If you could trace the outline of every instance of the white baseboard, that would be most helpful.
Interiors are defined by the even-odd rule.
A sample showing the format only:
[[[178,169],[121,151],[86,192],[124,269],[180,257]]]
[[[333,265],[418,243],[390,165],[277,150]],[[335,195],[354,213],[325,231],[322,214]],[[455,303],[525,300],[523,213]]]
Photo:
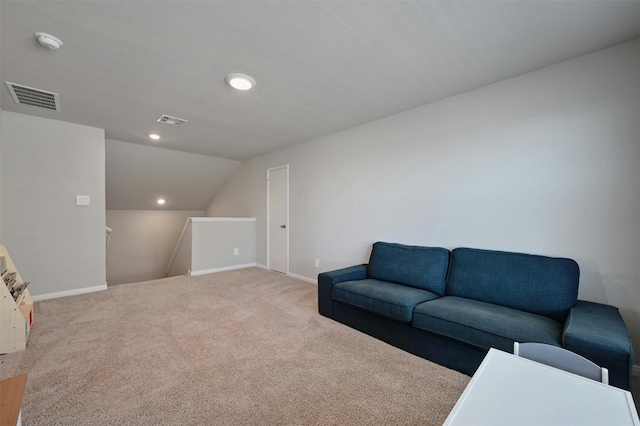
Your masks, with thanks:
[[[256,263],[247,263],[249,264],[233,265],[233,266],[217,268],[205,270],[191,271],[190,274],[191,276],[195,276],[213,273],[232,270],[248,268],[257,266]]]
[[[314,279],[296,274],[290,272],[286,274],[286,275],[292,278],[317,285],[317,279]],[[262,264],[255,264],[254,266],[258,267],[259,268],[269,270],[267,266]]]
[[[287,276],[302,281],[317,285],[317,279],[314,279],[299,275],[292,273],[288,273]]]
[[[637,376],[640,377],[640,365],[634,365],[633,368],[633,373],[632,371],[633,376]]]
[[[317,285],[317,279],[314,279],[296,274],[290,272],[286,274],[286,275],[292,278]],[[259,268],[269,270],[267,266],[262,264],[256,264],[255,266]]]
[[[39,295],[33,295],[32,297],[34,301],[38,301],[57,298],[77,295],[106,290],[107,290],[107,283],[97,286],[83,288],[52,293],[45,294]]]

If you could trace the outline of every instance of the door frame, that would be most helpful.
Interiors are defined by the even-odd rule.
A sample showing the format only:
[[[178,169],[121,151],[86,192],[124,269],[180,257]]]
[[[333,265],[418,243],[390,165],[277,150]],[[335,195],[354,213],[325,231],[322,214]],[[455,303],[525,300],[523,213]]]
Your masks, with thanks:
[[[286,217],[286,242],[285,240],[286,248],[286,257],[285,261],[286,267],[285,274],[289,274],[289,238],[290,232],[289,209],[289,164],[285,164],[277,167],[269,168],[266,171],[266,240],[266,266],[268,270],[271,270],[270,265],[270,234],[269,230],[270,218],[270,210],[269,206],[270,196],[270,173],[276,171],[284,169],[285,171],[285,189],[286,193],[285,195],[286,203],[285,207]]]

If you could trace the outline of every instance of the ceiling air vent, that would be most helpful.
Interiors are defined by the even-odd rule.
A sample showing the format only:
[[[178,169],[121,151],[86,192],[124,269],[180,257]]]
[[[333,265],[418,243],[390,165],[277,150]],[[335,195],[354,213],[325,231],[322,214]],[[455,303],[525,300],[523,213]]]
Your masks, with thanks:
[[[33,106],[56,111],[60,111],[59,94],[55,93],[33,88],[16,84],[10,82],[6,82],[10,92],[14,100],[17,104]]]
[[[158,122],[175,126],[179,126],[188,121],[188,120],[183,119],[170,116],[166,115],[162,115],[157,121]]]

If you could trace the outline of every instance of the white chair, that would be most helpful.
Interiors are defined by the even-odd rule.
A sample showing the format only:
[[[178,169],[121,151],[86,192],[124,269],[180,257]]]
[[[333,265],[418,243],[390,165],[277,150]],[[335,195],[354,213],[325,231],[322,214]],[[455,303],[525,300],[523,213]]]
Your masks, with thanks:
[[[601,367],[589,360],[575,353],[557,346],[539,343],[522,343],[514,342],[514,355],[529,359],[544,364],[607,384],[609,384],[609,376],[607,368]]]

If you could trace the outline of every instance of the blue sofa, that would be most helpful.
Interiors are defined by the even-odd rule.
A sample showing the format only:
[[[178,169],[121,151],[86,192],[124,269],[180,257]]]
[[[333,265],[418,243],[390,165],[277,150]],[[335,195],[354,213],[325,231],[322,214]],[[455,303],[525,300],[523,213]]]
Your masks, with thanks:
[[[579,354],[609,369],[610,385],[629,390],[632,384],[633,351],[629,333],[616,307],[578,300],[579,268],[574,260],[517,253],[461,248],[450,251],[444,248],[422,247],[378,242],[373,245],[370,263],[318,274],[318,307],[321,314],[419,356],[472,376],[491,347],[512,353],[514,341],[546,343],[563,347]]]

